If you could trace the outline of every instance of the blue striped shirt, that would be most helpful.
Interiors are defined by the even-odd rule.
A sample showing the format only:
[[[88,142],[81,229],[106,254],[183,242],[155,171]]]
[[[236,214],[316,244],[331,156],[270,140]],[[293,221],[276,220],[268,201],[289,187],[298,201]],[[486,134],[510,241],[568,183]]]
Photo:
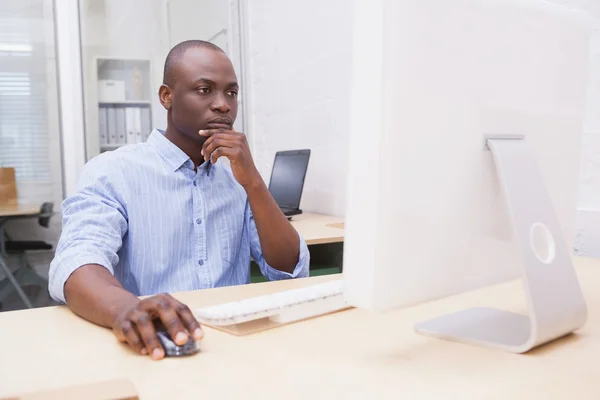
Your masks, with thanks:
[[[305,241],[299,236],[301,255],[292,274],[277,270],[268,265],[263,257],[256,227],[245,191],[235,180],[230,169],[219,162],[213,165],[205,163],[195,171],[192,159],[155,129],[145,143],[125,146],[115,151],[102,154],[87,163],[82,173],[77,192],[62,203],[63,229],[49,273],[49,292],[56,301],[65,302],[63,287],[70,274],[84,264],[99,264],[109,270],[127,290],[136,295],[150,295],[165,292],[177,292],[250,283],[250,257],[257,262],[263,275],[271,280],[308,276],[309,254]]]

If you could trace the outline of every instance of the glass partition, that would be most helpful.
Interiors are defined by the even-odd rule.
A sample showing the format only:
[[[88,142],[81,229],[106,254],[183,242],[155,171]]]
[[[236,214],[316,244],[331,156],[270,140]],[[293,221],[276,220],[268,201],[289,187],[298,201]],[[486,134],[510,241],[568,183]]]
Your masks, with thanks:
[[[8,168],[13,170],[16,183],[18,202],[36,204],[48,201],[59,203],[62,199],[62,184],[59,109],[53,13],[53,5],[51,0],[0,0],[0,168]]]

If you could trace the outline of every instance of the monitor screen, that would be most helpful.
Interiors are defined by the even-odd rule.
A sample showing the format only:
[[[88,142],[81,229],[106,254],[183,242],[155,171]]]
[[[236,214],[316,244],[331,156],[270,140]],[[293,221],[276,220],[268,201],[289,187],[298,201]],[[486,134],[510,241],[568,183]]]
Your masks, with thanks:
[[[310,155],[310,150],[298,150],[300,151],[278,152],[276,155],[272,171],[269,189],[276,202],[280,207],[289,208],[299,208],[305,177]]]

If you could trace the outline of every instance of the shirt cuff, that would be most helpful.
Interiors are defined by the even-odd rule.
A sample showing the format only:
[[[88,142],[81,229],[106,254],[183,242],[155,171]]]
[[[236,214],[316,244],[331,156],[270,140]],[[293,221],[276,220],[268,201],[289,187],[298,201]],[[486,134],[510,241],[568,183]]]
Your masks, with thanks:
[[[264,261],[265,269],[263,272],[266,278],[272,281],[277,280],[300,278],[308,277],[309,275],[310,254],[307,246],[305,242],[302,237],[298,233],[300,245],[300,251],[299,260],[292,273],[290,273],[278,270],[270,266]]]
[[[114,270],[106,255],[98,252],[97,249],[83,249],[74,247],[63,251],[52,261],[49,273],[49,291],[50,295],[54,300],[64,304],[66,303],[64,292],[64,285],[73,272],[82,266],[90,264],[97,264],[106,268],[110,273],[114,275]]]

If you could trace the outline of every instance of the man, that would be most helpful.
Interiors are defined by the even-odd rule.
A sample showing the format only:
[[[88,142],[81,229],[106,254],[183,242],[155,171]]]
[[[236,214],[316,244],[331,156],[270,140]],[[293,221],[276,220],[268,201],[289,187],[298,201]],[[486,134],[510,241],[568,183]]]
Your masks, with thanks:
[[[189,309],[166,293],[249,283],[250,256],[258,263],[263,274],[271,280],[308,276],[309,255],[307,246],[279,209],[255,167],[244,135],[231,130],[237,114],[238,83],[232,64],[221,48],[205,41],[186,41],[175,46],[167,56],[159,98],[168,115],[166,131],[152,131],[147,142],[126,147],[97,157],[85,165],[78,192],[63,202],[63,231],[50,269],[49,290],[55,300],[66,303],[75,313],[94,323],[112,328],[117,338],[141,354],[149,354],[155,359],[164,358],[164,352],[157,339],[154,322],[159,319],[179,346],[188,340],[188,332],[196,339],[202,338],[202,330]],[[230,168],[216,162],[224,157],[229,160]],[[152,295],[142,300],[137,298],[142,295]]]

